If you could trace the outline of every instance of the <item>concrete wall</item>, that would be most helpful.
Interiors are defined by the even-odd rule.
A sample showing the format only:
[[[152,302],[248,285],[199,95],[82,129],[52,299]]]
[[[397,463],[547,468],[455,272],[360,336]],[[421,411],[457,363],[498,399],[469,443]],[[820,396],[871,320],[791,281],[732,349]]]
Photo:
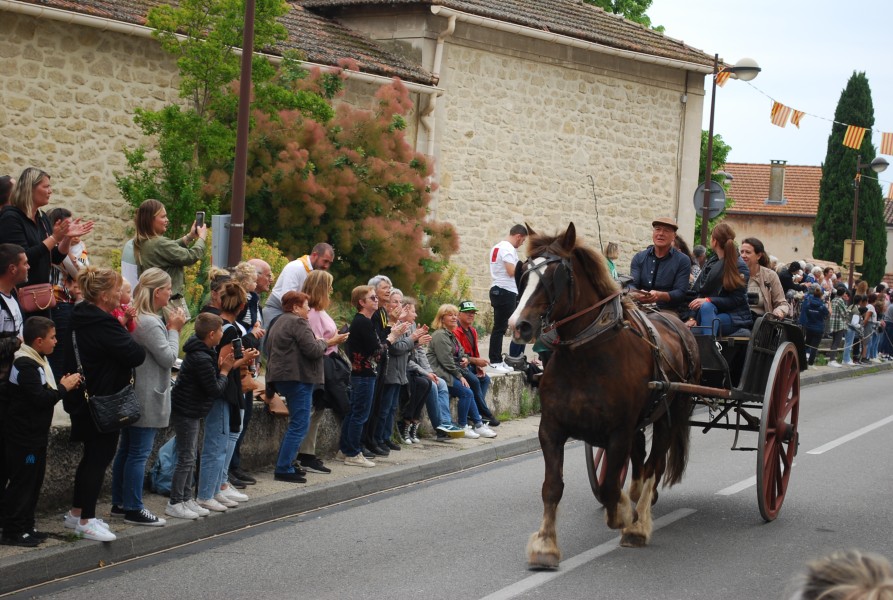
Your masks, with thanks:
[[[780,218],[776,216],[727,215],[724,220],[735,229],[738,242],[747,237],[756,237],[762,241],[768,254],[776,256],[783,263],[788,263],[794,260],[812,257],[814,239],[812,229],[814,218]]]

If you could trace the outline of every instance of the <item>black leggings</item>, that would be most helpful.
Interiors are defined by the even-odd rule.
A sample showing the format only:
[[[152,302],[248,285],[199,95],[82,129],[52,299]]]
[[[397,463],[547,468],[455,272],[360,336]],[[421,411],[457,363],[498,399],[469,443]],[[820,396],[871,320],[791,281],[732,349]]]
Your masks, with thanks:
[[[404,386],[401,392],[402,417],[404,421],[419,421],[432,384],[431,379],[410,373],[408,385]]]
[[[87,519],[96,518],[96,504],[103,485],[104,477],[109,465],[114,457],[117,449],[119,432],[115,432],[105,434],[97,434],[89,440],[84,441],[84,453],[76,471],[72,507],[81,509],[81,519]]]

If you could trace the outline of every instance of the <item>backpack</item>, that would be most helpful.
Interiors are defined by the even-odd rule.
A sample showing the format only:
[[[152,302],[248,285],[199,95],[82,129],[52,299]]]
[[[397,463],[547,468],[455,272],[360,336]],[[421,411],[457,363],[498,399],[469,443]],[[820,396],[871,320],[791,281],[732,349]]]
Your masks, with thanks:
[[[174,436],[163,445],[159,449],[157,458],[149,475],[149,489],[153,492],[166,496],[170,496],[173,473],[177,463],[176,437]]]

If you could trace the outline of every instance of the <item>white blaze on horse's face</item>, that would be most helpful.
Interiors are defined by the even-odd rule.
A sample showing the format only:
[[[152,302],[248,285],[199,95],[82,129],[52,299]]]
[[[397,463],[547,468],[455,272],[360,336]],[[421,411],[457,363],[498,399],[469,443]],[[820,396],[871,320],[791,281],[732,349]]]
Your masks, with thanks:
[[[539,285],[540,281],[540,270],[537,268],[547,260],[542,257],[531,259],[526,273],[527,281],[523,295],[519,300],[516,309],[509,319],[509,324],[512,329],[513,337],[516,332],[515,325],[527,303]]]

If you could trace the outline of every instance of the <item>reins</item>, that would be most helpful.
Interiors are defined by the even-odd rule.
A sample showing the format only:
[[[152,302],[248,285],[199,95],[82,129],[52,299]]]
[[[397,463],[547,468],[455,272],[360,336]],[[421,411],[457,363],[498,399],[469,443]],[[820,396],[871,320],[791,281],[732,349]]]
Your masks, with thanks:
[[[548,333],[561,326],[600,307],[609,302],[622,293],[622,290],[619,290],[604,298],[595,304],[589,307],[562,319],[556,322],[551,323],[541,331],[543,334]]]

